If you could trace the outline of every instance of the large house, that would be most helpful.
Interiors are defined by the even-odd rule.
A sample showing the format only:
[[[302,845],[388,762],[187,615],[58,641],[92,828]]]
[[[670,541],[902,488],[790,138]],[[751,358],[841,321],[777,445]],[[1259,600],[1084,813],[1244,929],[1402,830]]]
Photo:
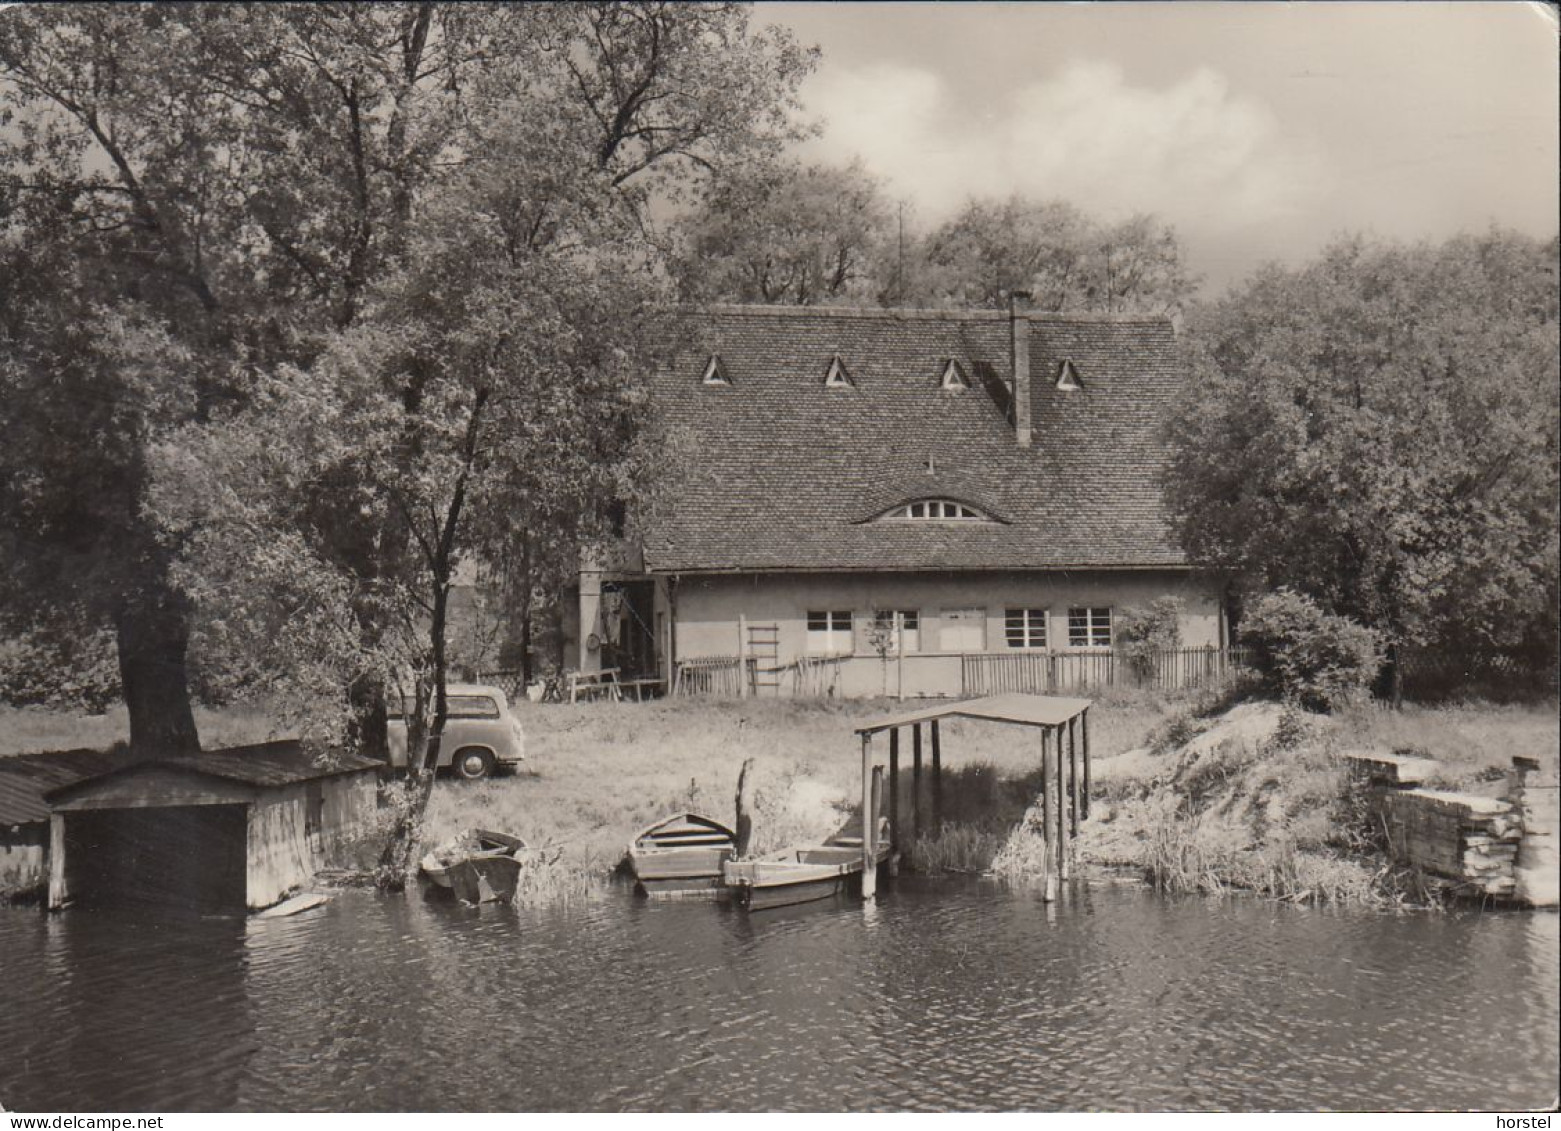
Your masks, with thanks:
[[[1182,643],[1193,647],[1222,645],[1225,629],[1218,584],[1190,567],[1168,528],[1157,477],[1165,452],[1160,427],[1185,375],[1167,318],[1029,313],[1018,295],[1010,312],[722,306],[684,313],[653,379],[652,396],[658,411],[684,432],[686,450],[632,569],[588,570],[581,575],[578,634],[580,668],[609,666],[691,680],[741,658],[760,694],[798,693],[947,695],[969,690],[969,656],[1025,656],[1067,659],[1109,653],[1119,612],[1171,594],[1183,601]]]

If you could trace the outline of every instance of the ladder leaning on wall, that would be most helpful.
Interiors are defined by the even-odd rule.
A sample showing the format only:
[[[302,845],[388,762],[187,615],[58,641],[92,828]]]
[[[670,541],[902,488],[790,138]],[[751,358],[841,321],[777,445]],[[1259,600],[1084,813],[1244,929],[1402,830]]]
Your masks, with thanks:
[[[748,624],[747,650],[752,662],[753,693],[756,697],[766,694],[780,695],[781,669],[779,662],[779,624]]]

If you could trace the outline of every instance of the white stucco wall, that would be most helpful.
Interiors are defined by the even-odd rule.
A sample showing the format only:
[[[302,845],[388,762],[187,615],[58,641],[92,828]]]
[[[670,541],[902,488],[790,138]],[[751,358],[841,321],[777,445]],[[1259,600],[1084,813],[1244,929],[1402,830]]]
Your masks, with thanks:
[[[1006,653],[1005,619],[1007,608],[1047,609],[1047,642],[1052,649],[1068,651],[1068,609],[1144,607],[1161,596],[1176,596],[1183,602],[1182,643],[1185,648],[1221,645],[1221,611],[1216,586],[1208,577],[1174,571],[1094,572],[1014,573],[759,575],[679,578],[672,593],[673,655],[678,658],[737,654],[740,622],[779,626],[780,663],[789,663],[808,651],[807,615],[811,611],[851,611],[855,625],[855,661],[842,667],[840,695],[895,694],[902,680],[907,695],[949,693],[950,684],[958,690],[959,664],[939,647],[940,616],[948,609],[979,609],[985,612],[984,652]],[[919,645],[902,665],[884,664],[863,642],[861,628],[874,610],[917,610],[921,617]]]

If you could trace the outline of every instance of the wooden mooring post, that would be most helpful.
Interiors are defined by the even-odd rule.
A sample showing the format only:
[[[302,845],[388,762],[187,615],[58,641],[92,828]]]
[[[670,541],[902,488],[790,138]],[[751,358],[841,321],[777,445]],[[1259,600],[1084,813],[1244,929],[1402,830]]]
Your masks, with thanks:
[[[943,822],[943,810],[942,803],[943,795],[941,769],[941,759],[939,721],[935,719],[930,722],[931,755],[933,782],[933,828],[941,833]]]
[[[863,823],[862,848],[863,857],[862,894],[865,899],[873,899],[876,893],[875,830],[873,826],[873,770],[872,733],[863,733],[862,740],[861,810]]]
[[[1064,796],[1064,772],[1062,727],[1053,728],[1055,732],[1057,796],[1057,826],[1058,874],[1059,880],[1065,881],[1069,879],[1068,842],[1065,822],[1067,806]]]
[[[1080,715],[1080,729],[1082,733],[1083,745],[1083,780],[1082,817],[1087,820],[1089,816],[1091,781],[1091,774],[1089,740],[1089,715],[1087,707]]]
[[[889,729],[889,811],[891,842],[896,849],[905,842],[900,829],[899,814],[899,727]]]
[[[1070,838],[1078,837],[1079,810],[1077,752],[1075,721],[1071,719],[1067,723],[1069,792],[1070,810]]]

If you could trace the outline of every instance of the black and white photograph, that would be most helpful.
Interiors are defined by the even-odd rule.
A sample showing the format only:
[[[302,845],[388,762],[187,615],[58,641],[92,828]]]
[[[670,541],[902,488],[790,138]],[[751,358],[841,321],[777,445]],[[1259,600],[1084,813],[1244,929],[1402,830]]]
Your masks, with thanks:
[[[883,1113],[1092,1115],[1470,1113],[1470,1128],[1548,1128],[1561,1096],[1561,8],[1547,0],[1275,2],[113,2],[0,4],[0,1114],[6,1128],[184,1129],[189,1115],[457,1113]]]

